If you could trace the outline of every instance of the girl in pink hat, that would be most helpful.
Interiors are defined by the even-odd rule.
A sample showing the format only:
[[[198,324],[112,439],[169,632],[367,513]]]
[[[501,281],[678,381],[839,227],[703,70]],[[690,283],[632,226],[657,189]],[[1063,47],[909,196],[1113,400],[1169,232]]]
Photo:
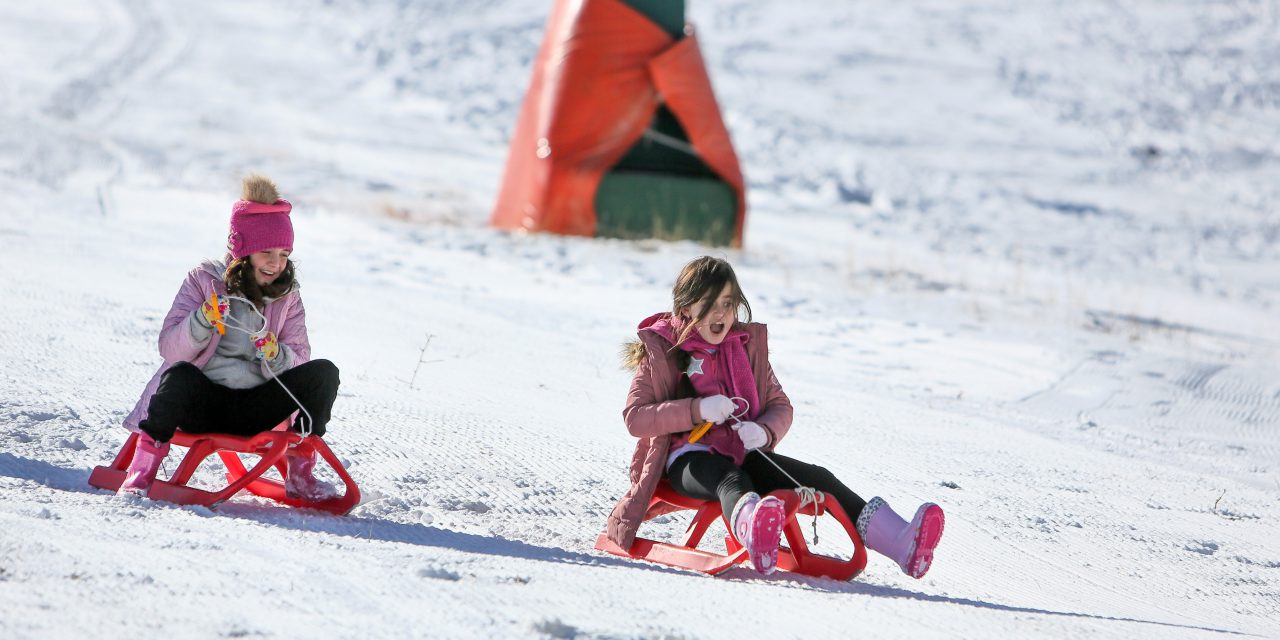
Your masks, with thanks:
[[[159,351],[164,360],[123,425],[140,435],[135,453],[119,493],[146,494],[176,430],[251,435],[272,429],[298,411],[294,429],[309,427],[311,434],[324,435],[339,384],[338,369],[329,360],[311,360],[303,306],[291,258],[294,236],[290,217],[291,203],[279,197],[275,184],[265,176],[251,175],[244,179],[242,198],[232,206],[227,255],[223,262],[207,260],[189,272],[164,320],[159,339]],[[290,495],[318,501],[336,495],[334,487],[313,477],[314,453],[309,457],[289,455],[286,488]]]
[[[791,427],[793,409],[770,365],[766,326],[751,322],[750,307],[728,262],[705,256],[688,263],[675,281],[672,310],[651,316],[640,323],[637,340],[629,344],[624,356],[635,373],[623,414],[629,432],[638,439],[630,470],[631,487],[610,514],[607,533],[612,543],[629,550],[659,483],[664,477],[678,494],[705,500],[718,500],[736,539],[747,549],[754,568],[765,574],[775,570],[786,507],[768,493],[796,487],[790,478],[834,497],[853,521],[866,546],[894,560],[905,573],[919,579],[928,571],[944,525],[943,510],[934,503],[923,503],[909,521],[901,517],[879,496],[867,502],[827,470],[774,452]],[[695,438],[691,431],[707,422],[716,426]],[[746,322],[737,320],[744,311]]]

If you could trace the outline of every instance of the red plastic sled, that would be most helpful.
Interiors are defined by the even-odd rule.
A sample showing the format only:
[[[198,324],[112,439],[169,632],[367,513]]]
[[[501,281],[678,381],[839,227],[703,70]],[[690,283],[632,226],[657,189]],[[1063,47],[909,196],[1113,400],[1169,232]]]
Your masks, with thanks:
[[[860,574],[867,564],[866,550],[852,522],[834,498],[826,494],[819,494],[819,505],[807,505],[801,510],[799,494],[792,490],[779,490],[770,494],[785,502],[787,516],[784,532],[787,545],[779,550],[778,569],[800,574],[846,581]],[[697,500],[679,495],[663,480],[652,499],[644,520],[672,511],[672,507],[697,511],[679,545],[637,537],[629,550],[625,550],[609,540],[606,532],[599,534],[595,548],[615,555],[644,560],[714,575],[718,575],[739,564],[750,562],[745,551],[730,534],[725,536],[726,554],[718,554],[696,548],[710,525],[718,519],[728,525],[718,502]],[[812,516],[816,508],[818,516],[825,513],[836,519],[848,534],[854,546],[854,555],[847,560],[816,554],[809,550],[797,516]]]
[[[343,516],[360,502],[359,488],[340,462],[320,437],[312,436],[303,437],[295,432],[274,430],[246,437],[223,434],[190,434],[179,431],[170,442],[174,445],[188,447],[188,451],[174,474],[167,480],[155,479],[148,490],[148,498],[183,504],[215,508],[243,489],[257,495],[291,506],[322,510]],[[283,479],[287,473],[286,455],[292,447],[298,454],[307,455],[313,451],[330,465],[345,484],[345,494],[328,500],[312,501],[287,496],[283,482],[261,477],[265,471],[275,466]],[[110,466],[97,466],[90,475],[89,484],[95,487],[112,491],[118,490],[124,479],[135,450],[138,433],[132,433]],[[203,460],[215,452],[227,468],[226,478],[230,485],[218,491],[207,491],[186,485]],[[237,453],[258,455],[262,459],[247,471]]]

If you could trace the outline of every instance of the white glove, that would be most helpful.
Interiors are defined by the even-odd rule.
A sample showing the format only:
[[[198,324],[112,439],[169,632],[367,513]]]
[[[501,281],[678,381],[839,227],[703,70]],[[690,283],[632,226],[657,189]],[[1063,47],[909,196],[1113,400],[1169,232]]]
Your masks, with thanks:
[[[769,438],[768,434],[764,428],[757,423],[748,421],[739,423],[732,427],[735,431],[747,450],[754,450],[763,447],[768,444]]]
[[[715,424],[721,423],[728,419],[736,410],[736,405],[731,399],[723,395],[716,395],[714,396],[704,397],[699,400],[699,412],[704,421],[709,421]]]

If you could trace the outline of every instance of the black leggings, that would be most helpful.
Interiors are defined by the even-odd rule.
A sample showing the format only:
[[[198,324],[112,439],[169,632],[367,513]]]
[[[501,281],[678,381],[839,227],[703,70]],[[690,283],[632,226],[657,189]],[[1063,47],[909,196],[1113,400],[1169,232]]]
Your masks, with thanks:
[[[165,372],[155,393],[149,401],[148,418],[140,423],[139,428],[158,442],[168,442],[178,428],[189,433],[223,433],[246,436],[271,430],[297,410],[298,406],[275,380],[269,380],[251,389],[234,389],[214,383],[196,366],[188,362],[180,362]],[[279,378],[306,408],[314,421],[311,432],[319,437],[324,435],[340,381],[337,368],[330,360],[310,360],[279,374]],[[299,421],[307,419],[300,414]]]
[[[740,497],[754,490],[763,496],[778,489],[793,489],[796,485],[758,452],[749,452],[741,467],[736,466],[731,458],[707,451],[695,451],[682,454],[673,462],[667,472],[669,482],[676,492],[687,497],[705,500],[719,499],[724,515],[728,518]],[[803,485],[834,496],[852,522],[856,522],[866,502],[823,467],[803,462],[775,453],[767,453],[769,457]]]

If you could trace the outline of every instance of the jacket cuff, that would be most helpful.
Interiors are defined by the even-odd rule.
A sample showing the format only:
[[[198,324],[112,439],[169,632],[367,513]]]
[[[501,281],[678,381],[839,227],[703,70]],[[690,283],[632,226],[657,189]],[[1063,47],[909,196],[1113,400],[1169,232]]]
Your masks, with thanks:
[[[697,425],[703,424],[704,420],[701,415],[699,405],[700,405],[699,398],[695,397],[690,399],[690,413],[692,420],[692,424]]]
[[[209,340],[213,332],[212,326],[206,324],[202,312],[198,308],[193,311],[188,323],[190,333],[195,344],[201,345]]]
[[[279,344],[279,353],[274,360],[264,361],[265,366],[269,368],[271,372],[277,375],[291,368],[294,359],[292,351],[287,345]]]
[[[764,430],[769,438],[764,448],[771,451],[775,446],[777,442],[777,438],[771,428],[766,424],[757,422]]]

